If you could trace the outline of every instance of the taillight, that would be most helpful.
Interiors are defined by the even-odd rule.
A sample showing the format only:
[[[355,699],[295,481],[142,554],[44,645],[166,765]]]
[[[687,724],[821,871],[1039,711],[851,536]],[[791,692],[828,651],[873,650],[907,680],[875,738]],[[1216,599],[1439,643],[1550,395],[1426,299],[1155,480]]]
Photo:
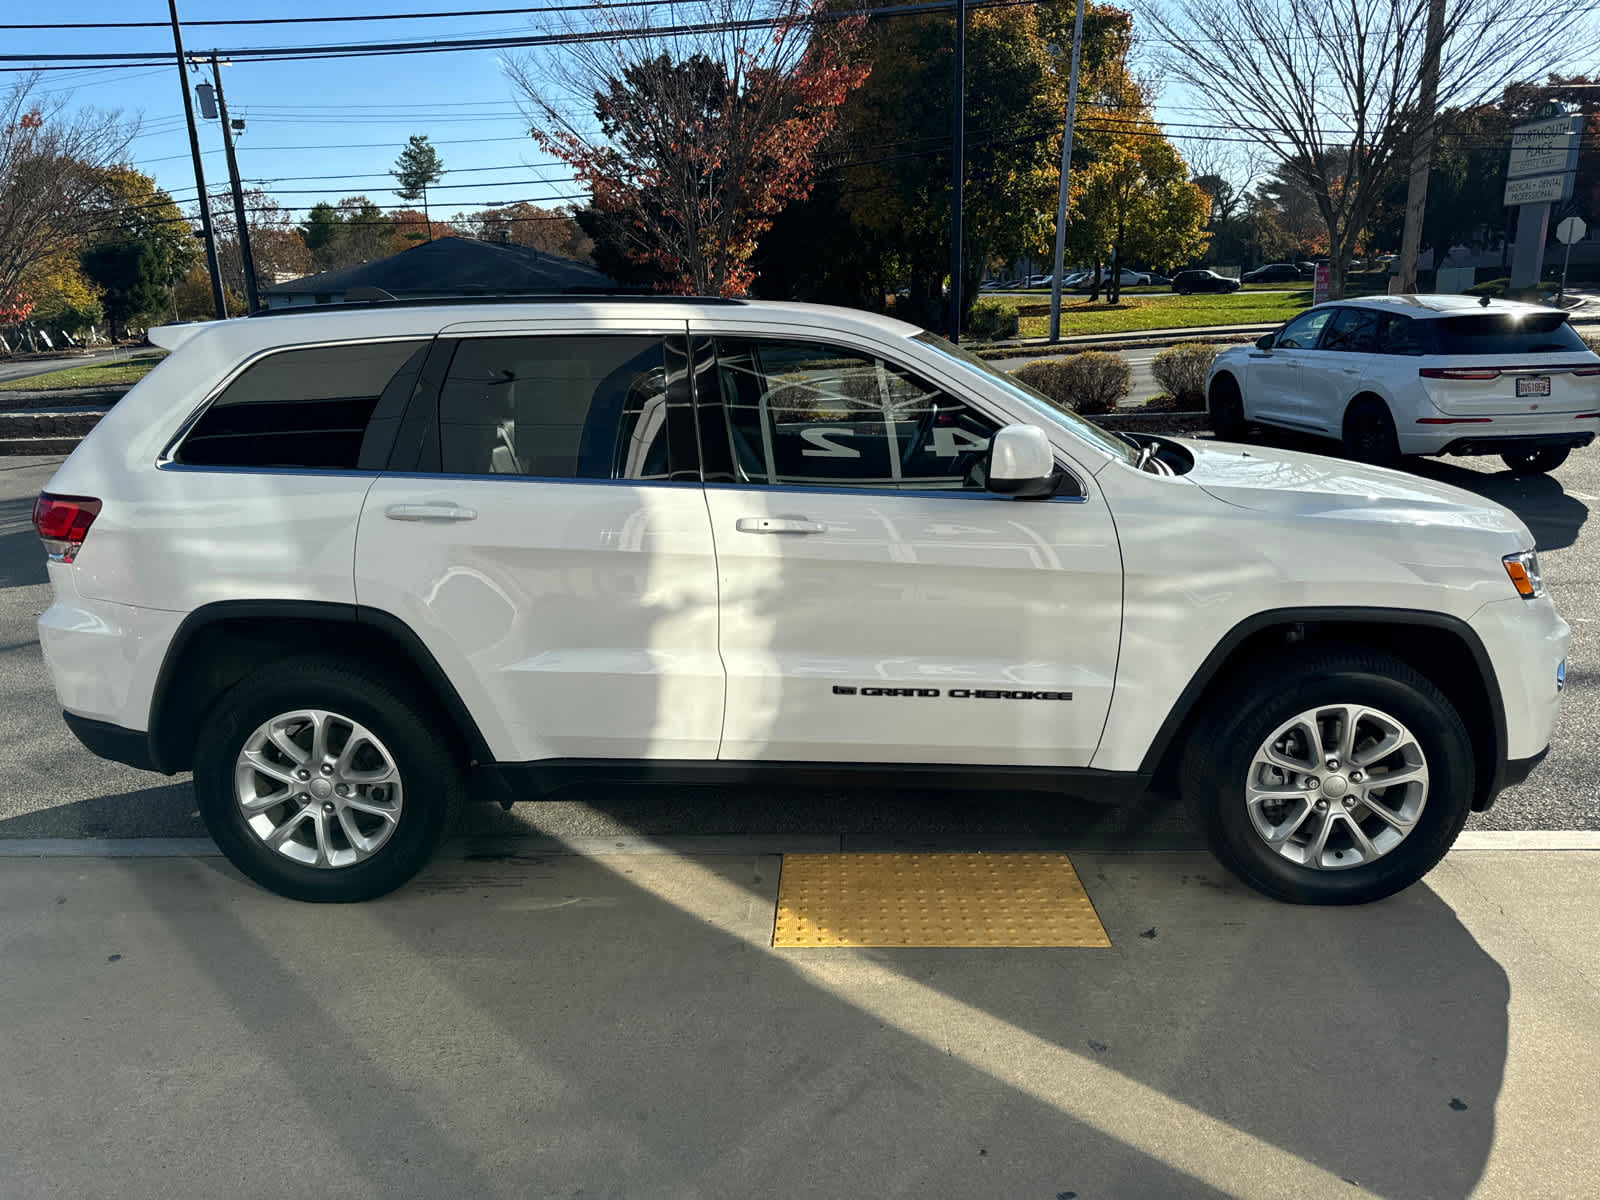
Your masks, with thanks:
[[[1499,368],[1475,367],[1473,368],[1419,368],[1419,375],[1424,378],[1447,380],[1465,380],[1478,381],[1497,379],[1501,373]]]
[[[1574,376],[1583,377],[1600,376],[1600,366],[1592,367],[1576,367],[1572,368],[1571,372]]]
[[[100,500],[92,498],[54,495],[42,492],[36,500],[33,512],[33,524],[44,544],[49,558],[53,561],[71,563],[80,549],[89,529],[102,507]]]

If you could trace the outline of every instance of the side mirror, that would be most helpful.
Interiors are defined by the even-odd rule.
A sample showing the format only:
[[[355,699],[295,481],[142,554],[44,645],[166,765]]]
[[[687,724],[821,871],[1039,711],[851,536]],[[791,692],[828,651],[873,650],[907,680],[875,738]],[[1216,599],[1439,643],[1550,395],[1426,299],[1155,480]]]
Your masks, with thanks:
[[[1276,333],[1267,333],[1257,340],[1255,344],[1258,349],[1264,351],[1269,351],[1274,348]]]
[[[1059,483],[1052,447],[1045,433],[1034,425],[1012,424],[999,429],[991,440],[986,475],[987,491],[1020,499],[1041,498],[1053,494]]]

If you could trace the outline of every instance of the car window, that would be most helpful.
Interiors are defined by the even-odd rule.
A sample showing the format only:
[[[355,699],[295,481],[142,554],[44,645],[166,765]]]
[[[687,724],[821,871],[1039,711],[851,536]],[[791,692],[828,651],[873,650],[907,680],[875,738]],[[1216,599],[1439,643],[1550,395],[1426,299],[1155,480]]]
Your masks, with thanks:
[[[1364,353],[1371,353],[1375,346],[1378,314],[1370,309],[1350,307],[1338,309],[1330,320],[1320,345],[1322,350]]]
[[[703,390],[700,401],[719,398],[736,481],[790,486],[836,486],[904,490],[983,490],[980,467],[998,424],[954,397],[882,358],[816,342],[716,338],[716,379],[711,398]]]
[[[1379,319],[1375,342],[1376,352],[1384,354],[1417,356],[1423,353],[1419,323],[1411,317],[1393,313],[1381,313]]]
[[[437,465],[444,473],[562,478],[661,480],[698,478],[698,464],[693,452],[685,369],[681,352],[670,356],[661,337],[620,335],[552,336],[463,339],[457,347],[439,393]],[[677,432],[687,429],[688,443]]]
[[[1315,347],[1323,327],[1331,317],[1332,309],[1322,308],[1303,313],[1288,323],[1276,339],[1275,346],[1282,349],[1311,349]]]
[[[386,458],[397,418],[409,399],[429,343],[425,339],[368,343],[345,343],[292,349],[271,354],[250,364],[218,395],[172,455],[175,461],[191,465],[263,468],[379,469]]]
[[[1449,317],[1430,322],[1434,342],[1433,353],[1444,355],[1522,354],[1584,351],[1587,347],[1562,313],[1547,314],[1485,313],[1467,316]]]

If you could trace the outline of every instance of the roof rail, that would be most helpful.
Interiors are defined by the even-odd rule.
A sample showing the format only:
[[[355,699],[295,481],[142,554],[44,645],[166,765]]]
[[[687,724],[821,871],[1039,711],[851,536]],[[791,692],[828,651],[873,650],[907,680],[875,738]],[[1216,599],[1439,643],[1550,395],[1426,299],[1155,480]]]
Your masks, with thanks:
[[[299,304],[276,308],[263,308],[247,315],[253,318],[335,311],[357,311],[392,308],[461,306],[485,304],[521,305],[567,303],[582,300],[612,300],[645,301],[662,304],[741,305],[749,302],[739,298],[691,296],[640,290],[575,288],[560,293],[512,294],[423,298],[392,297],[350,300],[307,305]]]

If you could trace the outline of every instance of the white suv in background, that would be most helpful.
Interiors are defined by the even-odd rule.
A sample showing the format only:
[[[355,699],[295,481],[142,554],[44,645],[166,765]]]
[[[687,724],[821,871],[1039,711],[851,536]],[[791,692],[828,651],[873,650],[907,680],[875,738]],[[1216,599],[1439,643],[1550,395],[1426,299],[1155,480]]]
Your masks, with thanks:
[[[1572,328],[1564,312],[1528,304],[1450,295],[1408,295],[1333,302],[1313,307],[1251,346],[1232,347],[1218,355],[1208,375],[1207,396],[1213,427],[1219,437],[1240,441],[1250,421],[1341,440],[1351,458],[1391,466],[1403,455],[1498,455],[1517,473],[1546,472],[1561,464],[1572,449],[1590,444],[1600,426],[1600,361]]]
[[[816,306],[679,299],[551,299],[547,302],[361,305],[153,331],[174,353],[120,402],[60,468],[35,507],[55,600],[38,622],[46,660],[73,732],[97,754],[164,773],[193,770],[200,813],[225,854],[253,880],[302,900],[352,900],[382,894],[418,871],[468,795],[508,801],[579,781],[801,778],[1051,788],[1064,796],[1137,794],[1153,784],[1183,790],[1218,856],[1253,887],[1286,900],[1352,904],[1394,893],[1432,868],[1468,818],[1545,755],[1555,717],[1569,632],[1542,590],[1532,535],[1510,511],[1462,490],[1315,456],[1103,432],[937,337],[885,318]]]

